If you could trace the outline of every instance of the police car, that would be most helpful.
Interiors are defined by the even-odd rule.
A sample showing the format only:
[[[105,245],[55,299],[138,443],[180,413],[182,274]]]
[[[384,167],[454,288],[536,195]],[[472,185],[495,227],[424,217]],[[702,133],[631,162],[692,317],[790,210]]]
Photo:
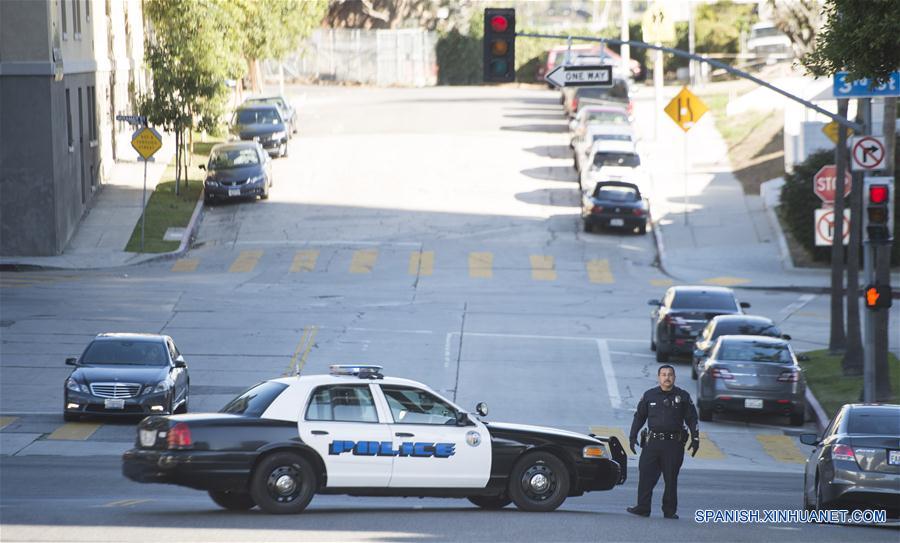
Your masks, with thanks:
[[[215,503],[229,510],[247,510],[256,506],[268,513],[299,513],[306,508],[314,494],[343,494],[361,496],[447,497],[465,498],[484,509],[499,509],[511,503],[525,511],[553,511],[569,497],[597,490],[608,490],[625,482],[627,455],[616,437],[601,437],[542,427],[484,422],[488,406],[479,402],[475,417],[419,382],[382,376],[380,365],[331,366],[330,374],[286,377],[260,383],[228,403],[219,413],[145,417],[140,423],[135,447],[123,455],[123,475],[137,482],[175,484],[207,491]]]

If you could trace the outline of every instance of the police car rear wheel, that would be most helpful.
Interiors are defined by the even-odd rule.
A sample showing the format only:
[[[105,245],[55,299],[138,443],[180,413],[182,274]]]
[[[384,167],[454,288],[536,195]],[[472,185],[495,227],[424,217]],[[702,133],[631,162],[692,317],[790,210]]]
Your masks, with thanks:
[[[490,510],[498,510],[503,508],[510,504],[512,500],[505,496],[471,496],[466,499],[475,505],[483,509]]]
[[[565,500],[568,494],[570,484],[568,471],[562,461],[553,454],[545,452],[535,452],[526,455],[517,462],[511,473],[509,490],[509,494],[516,506],[524,511],[547,512],[557,509]]]
[[[317,487],[316,475],[311,464],[302,456],[287,452],[279,452],[266,457],[258,464],[251,479],[250,490],[251,497],[264,512],[275,514],[286,514],[299,513],[307,507]]]
[[[209,491],[208,493],[211,499],[218,505],[227,510],[244,511],[251,509],[256,505],[249,493],[245,493],[224,491]]]

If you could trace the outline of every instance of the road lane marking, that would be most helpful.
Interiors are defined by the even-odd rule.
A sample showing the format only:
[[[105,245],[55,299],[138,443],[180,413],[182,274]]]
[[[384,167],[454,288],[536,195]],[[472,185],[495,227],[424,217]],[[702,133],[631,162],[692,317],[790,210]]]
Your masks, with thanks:
[[[593,259],[586,262],[586,267],[589,279],[591,283],[600,284],[610,284],[614,283],[614,278],[611,272],[608,259]]]
[[[110,502],[101,507],[130,507],[138,504],[153,501],[150,499],[123,499]]]
[[[806,457],[797,446],[794,438],[784,435],[762,434],[756,434],[757,439],[761,444],[766,453],[778,461],[782,462],[803,464],[806,460]]]
[[[289,366],[283,375],[287,376],[298,375],[304,366],[318,330],[317,326],[305,326],[303,332],[291,358]]]
[[[18,419],[18,417],[10,416],[0,416],[0,430],[8,426]]]
[[[636,455],[631,452],[629,448],[629,440],[622,428],[607,426],[592,426],[588,429],[593,434],[604,437],[616,437],[620,442],[626,453],[630,457],[635,457]]]
[[[803,308],[817,297],[812,294],[805,294],[800,296],[797,300],[786,306],[778,312],[777,322],[785,321],[800,311]]]
[[[674,281],[670,279],[652,279],[648,282],[653,286],[660,287],[665,287],[673,285]]]
[[[318,250],[302,250],[296,252],[290,269],[290,273],[305,272],[310,272],[314,271],[320,251]]]
[[[698,459],[715,460],[720,460],[725,458],[725,456],[715,443],[711,440],[706,432],[700,432],[700,446],[696,456],[694,457]]]
[[[199,259],[195,258],[183,258],[176,261],[173,265],[171,269],[172,272],[195,272],[199,264]]]
[[[533,280],[553,281],[557,279],[557,275],[555,268],[554,257],[546,255],[530,255],[530,261],[532,270],[531,275]]]
[[[409,275],[422,276],[429,276],[433,274],[434,256],[434,251],[413,251],[410,256],[408,271]]]
[[[362,249],[354,252],[350,266],[349,271],[356,274],[369,273],[373,270],[375,264],[378,256],[378,251],[373,249]]]
[[[97,423],[77,422],[71,422],[63,425],[47,436],[47,440],[86,440],[100,428],[101,424]]]
[[[702,281],[702,283],[712,285],[729,287],[743,284],[750,283],[751,280],[743,278],[728,276],[721,276],[708,279]]]
[[[609,398],[611,404],[614,409],[621,408],[622,403],[614,370],[611,362],[611,358],[607,341],[603,339],[596,339],[596,344],[598,348],[601,364],[605,379]]]
[[[229,268],[229,273],[248,273],[253,271],[262,255],[264,251],[258,250],[250,250],[246,251],[241,251],[236,259]]]
[[[468,258],[469,276],[472,278],[484,278],[488,279],[492,278],[493,254],[489,252],[470,252]]]

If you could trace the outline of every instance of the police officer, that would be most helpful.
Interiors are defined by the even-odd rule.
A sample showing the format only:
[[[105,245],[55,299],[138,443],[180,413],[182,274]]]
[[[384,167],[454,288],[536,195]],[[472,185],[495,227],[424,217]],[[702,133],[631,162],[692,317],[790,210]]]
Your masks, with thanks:
[[[658,386],[646,391],[638,404],[631,428],[629,439],[630,449],[635,455],[639,430],[647,423],[646,441],[642,440],[640,445],[642,449],[639,462],[638,502],[636,506],[627,508],[628,513],[646,517],[650,515],[652,492],[662,473],[665,484],[662,507],[665,518],[677,519],[677,478],[684,456],[684,445],[687,440],[686,424],[691,436],[690,449],[693,457],[699,449],[699,436],[697,412],[689,394],[684,390],[674,386],[675,372],[671,365],[661,365],[658,370]]]

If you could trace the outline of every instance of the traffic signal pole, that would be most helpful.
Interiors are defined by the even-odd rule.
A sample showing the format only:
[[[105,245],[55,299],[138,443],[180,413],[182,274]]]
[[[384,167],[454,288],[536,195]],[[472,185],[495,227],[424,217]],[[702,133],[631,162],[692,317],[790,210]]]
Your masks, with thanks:
[[[863,317],[863,401],[868,403],[874,401],[875,395],[875,377],[874,318],[876,310],[866,308]],[[867,231],[866,209],[863,209],[863,235],[864,239],[863,246],[863,281],[865,285],[870,285],[875,283],[873,262],[875,257],[876,246],[869,238]],[[865,98],[858,101],[865,129],[861,134],[870,134],[872,125],[871,99]],[[859,175],[859,181],[863,181],[865,173]],[[869,199],[866,193],[868,189],[864,187],[864,196]]]

